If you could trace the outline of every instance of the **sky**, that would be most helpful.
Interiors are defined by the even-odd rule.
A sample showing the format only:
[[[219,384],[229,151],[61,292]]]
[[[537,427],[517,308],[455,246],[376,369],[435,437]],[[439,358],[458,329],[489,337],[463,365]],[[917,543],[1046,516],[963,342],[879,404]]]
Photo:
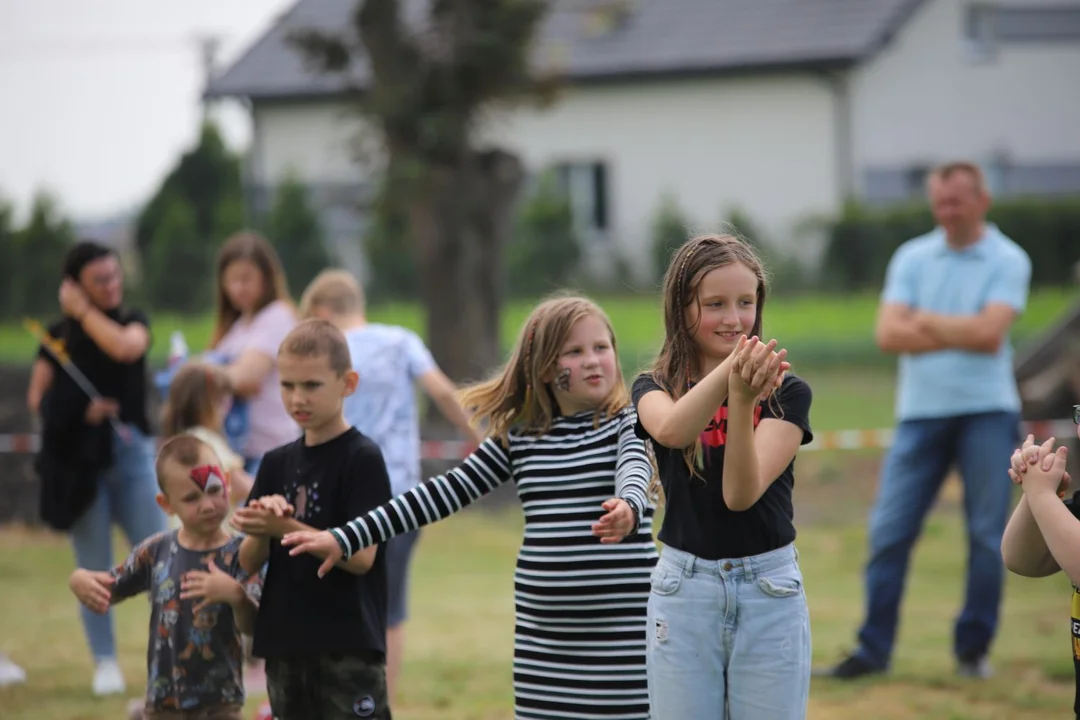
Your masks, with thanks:
[[[0,196],[13,203],[22,219],[36,191],[45,190],[54,195],[66,215],[77,222],[99,220],[139,207],[155,190],[178,156],[195,141],[202,112],[200,100],[205,78],[199,41],[201,34],[219,37],[218,68],[226,67],[267,29],[276,17],[294,4],[295,0],[0,0]],[[214,110],[230,146],[238,150],[245,148],[250,135],[246,112],[238,103],[230,102]]]

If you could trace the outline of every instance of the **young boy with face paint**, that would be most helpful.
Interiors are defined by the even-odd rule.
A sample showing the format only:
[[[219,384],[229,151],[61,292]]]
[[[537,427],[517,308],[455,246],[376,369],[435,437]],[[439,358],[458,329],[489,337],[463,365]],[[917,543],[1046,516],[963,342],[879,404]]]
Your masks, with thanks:
[[[108,573],[76,569],[68,583],[79,601],[93,612],[105,613],[112,604],[145,591],[149,594],[151,609],[147,654],[148,678],[143,717],[147,720],[240,720],[244,701],[241,633],[252,634],[263,573],[245,574],[238,561],[242,536],[234,537],[221,526],[230,508],[227,477],[211,448],[193,435],[179,435],[167,441],[158,455],[156,469],[160,492],[156,498],[163,511],[180,519],[181,528],[158,534],[137,545],[125,562]]]

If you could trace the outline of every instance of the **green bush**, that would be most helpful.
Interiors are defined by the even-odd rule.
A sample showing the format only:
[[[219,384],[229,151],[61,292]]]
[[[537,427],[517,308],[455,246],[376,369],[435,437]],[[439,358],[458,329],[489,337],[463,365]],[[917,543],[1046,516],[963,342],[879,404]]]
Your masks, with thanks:
[[[745,211],[738,207],[732,207],[719,229],[728,229],[751,245],[756,251],[766,270],[770,295],[794,295],[806,290],[812,285],[807,272],[798,259],[790,253],[778,249],[774,242],[765,235]]]
[[[886,267],[893,253],[905,241],[930,231],[935,225],[930,211],[924,204],[877,209],[871,209],[850,202],[838,218],[825,222],[825,229],[829,238],[824,259],[825,286],[845,292],[880,289],[884,281]],[[1054,199],[1021,198],[995,202],[987,218],[1027,251],[1032,263],[1032,286],[1066,286],[1074,282],[1074,268],[1080,260],[1080,198]]]
[[[269,220],[269,237],[279,255],[286,272],[289,290],[293,297],[299,298],[307,286],[319,272],[331,264],[318,214],[310,201],[307,188],[297,175],[289,173],[277,188]]]
[[[565,287],[577,269],[581,258],[581,247],[573,225],[573,218],[569,201],[550,176],[545,175],[540,180],[533,194],[527,197],[518,214],[513,237],[507,250],[508,294],[514,297],[534,297]]]
[[[365,230],[362,241],[368,266],[368,280],[365,285],[365,293],[369,302],[375,304],[392,300],[413,299],[419,296],[419,286],[416,269],[407,235],[407,218],[403,211],[395,208],[388,195],[387,184],[383,183],[370,208],[370,221]]]
[[[661,197],[652,225],[653,268],[658,285],[662,283],[664,276],[673,253],[691,237],[690,225],[683,210],[673,196],[666,194]]]

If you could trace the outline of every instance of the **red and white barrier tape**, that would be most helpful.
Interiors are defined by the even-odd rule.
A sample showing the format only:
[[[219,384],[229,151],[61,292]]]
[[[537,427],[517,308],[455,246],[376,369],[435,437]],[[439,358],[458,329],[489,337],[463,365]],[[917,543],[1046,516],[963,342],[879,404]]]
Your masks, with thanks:
[[[800,451],[886,449],[892,444],[894,428],[878,429],[859,429],[816,431],[814,441]],[[421,442],[421,458],[428,460],[460,460],[467,456],[475,447],[471,442],[451,440],[447,441],[427,440]],[[1053,436],[1064,440],[1076,432],[1071,420],[1022,422],[1023,434],[1033,434],[1036,438],[1043,439]],[[0,434],[0,453],[35,453],[39,446],[39,436],[32,434]]]

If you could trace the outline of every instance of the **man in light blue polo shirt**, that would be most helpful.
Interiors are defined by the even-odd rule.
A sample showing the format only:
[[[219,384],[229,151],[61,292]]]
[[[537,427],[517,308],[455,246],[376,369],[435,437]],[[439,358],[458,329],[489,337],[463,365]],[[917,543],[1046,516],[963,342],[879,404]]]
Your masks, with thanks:
[[[1011,483],[1007,474],[1011,454],[1019,439],[1020,401],[1014,376],[1009,327],[1026,306],[1031,268],[1026,252],[984,219],[990,200],[979,168],[966,162],[937,167],[928,178],[928,194],[938,228],[899,247],[889,264],[876,327],[876,340],[883,351],[900,354],[896,436],[885,460],[870,523],[870,557],[866,572],[867,612],[856,651],[826,673],[837,678],[854,678],[885,671],[890,663],[911,550],[950,467],[956,463],[963,480],[969,555],[964,606],[955,624],[954,649],[960,674],[985,678],[989,673],[987,657],[997,626],[1003,583],[1000,545],[1009,510]]]

